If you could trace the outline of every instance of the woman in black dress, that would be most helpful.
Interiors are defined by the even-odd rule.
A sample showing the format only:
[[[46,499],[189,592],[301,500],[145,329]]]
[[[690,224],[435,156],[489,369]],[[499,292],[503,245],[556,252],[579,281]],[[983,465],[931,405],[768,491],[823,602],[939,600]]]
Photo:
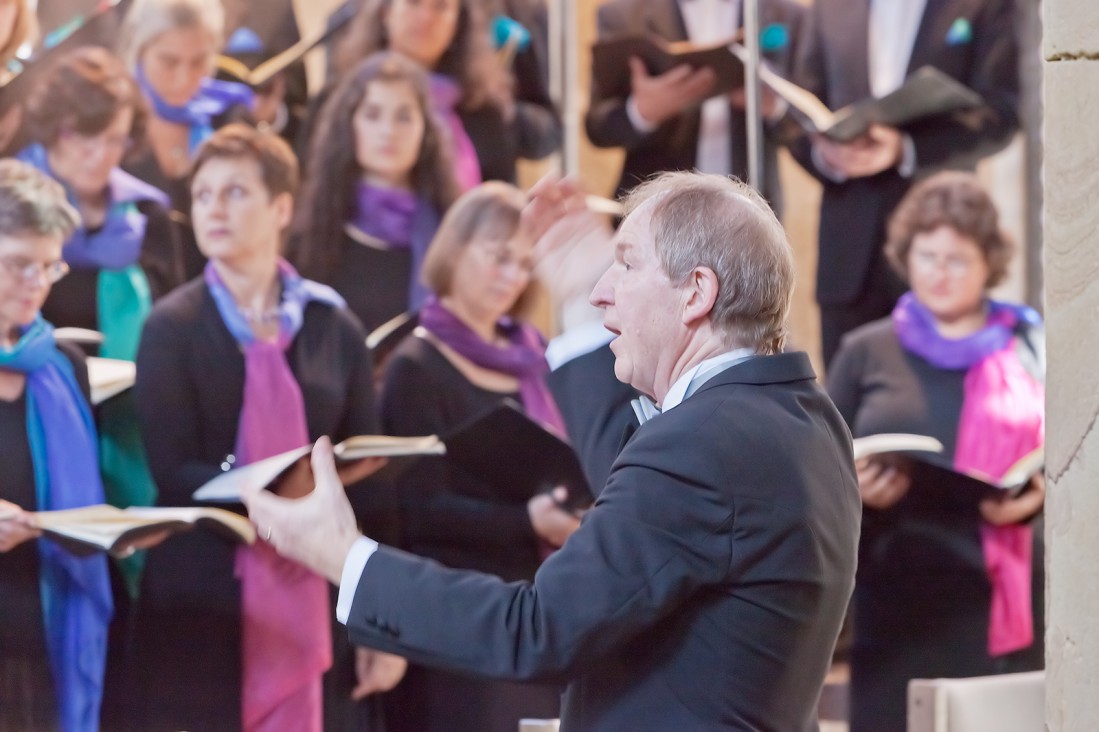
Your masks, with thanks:
[[[1005,275],[1011,248],[999,230],[997,209],[972,175],[944,172],[917,185],[899,206],[891,223],[887,255],[912,287],[889,317],[848,334],[828,374],[828,390],[856,436],[894,432],[932,435],[946,446],[940,463],[953,471],[1000,478],[1015,461],[1043,444],[1043,337],[1040,316],[1029,308],[991,300],[987,291]],[[1042,668],[1042,578],[1040,514],[1045,481],[1037,474],[1018,496],[976,489],[948,471],[923,467],[919,461],[897,462],[869,459],[857,465],[864,510],[858,572],[852,610],[854,636],[851,654],[852,731],[905,730],[906,684],[912,678],[963,677]]]
[[[68,269],[61,257],[62,244],[80,221],[59,185],[32,167],[13,160],[0,161],[0,462],[0,679],[0,729],[67,730],[98,730],[107,645],[107,628],[113,609],[106,558],[102,553],[79,559],[40,535],[30,511],[72,508],[103,503],[105,497],[98,475],[95,431],[87,398],[87,372],[80,354],[57,347],[51,326],[39,312],[52,286]]]
[[[183,286],[157,304],[146,325],[138,357],[136,399],[161,505],[189,505],[193,491],[222,471],[300,446],[324,434],[337,439],[374,432],[371,366],[361,326],[332,289],[302,278],[279,255],[282,235],[290,221],[298,165],[288,145],[273,133],[233,124],[216,132],[198,152],[192,184],[194,221],[201,249],[209,259],[202,278]],[[335,674],[353,673],[353,661],[345,633],[333,659],[328,587],[323,579],[278,558],[266,544],[238,548],[206,532],[192,532],[155,549],[149,556],[138,613],[138,668],[144,670],[135,724],[144,729],[320,730],[323,674],[332,666],[331,684],[343,683]],[[381,494],[357,485],[350,494],[369,521],[392,539],[392,524]],[[369,467],[355,463],[346,468],[346,483],[358,482]],[[334,705],[350,697],[349,683],[344,694],[324,710],[325,718],[343,712]],[[304,487],[292,480],[285,490]]]
[[[516,181],[516,158],[540,159],[552,153],[561,145],[562,127],[533,54],[520,54],[513,74],[503,67],[491,47],[489,26],[481,0],[440,0],[428,3],[417,0],[363,0],[336,50],[334,68],[340,75],[374,52],[387,49],[406,55],[430,73],[430,89],[434,107],[449,131],[459,185],[464,191],[482,180]]]
[[[304,275],[330,285],[339,292],[369,332],[405,311],[418,308],[429,293],[420,280],[421,264],[442,215],[458,194],[443,134],[428,103],[426,75],[416,64],[396,54],[383,51],[361,62],[339,85],[325,103],[319,121],[321,132],[315,138],[295,224],[290,258]]]
[[[425,261],[423,278],[436,294],[420,311],[420,327],[393,353],[385,374],[381,403],[383,431],[396,435],[442,434],[509,398],[518,400],[530,417],[563,435],[563,424],[545,382],[544,340],[534,328],[511,317],[521,311],[533,267],[532,242],[520,220],[526,197],[511,185],[488,182],[463,195],[447,213]],[[397,487],[406,548],[452,567],[490,572],[507,580],[532,579],[546,551],[561,544],[579,522],[543,495],[520,501],[440,460],[425,459],[402,475]],[[559,689],[552,687],[475,679],[411,665],[405,679],[390,695],[386,718],[393,730],[514,730],[522,716],[557,717]]]

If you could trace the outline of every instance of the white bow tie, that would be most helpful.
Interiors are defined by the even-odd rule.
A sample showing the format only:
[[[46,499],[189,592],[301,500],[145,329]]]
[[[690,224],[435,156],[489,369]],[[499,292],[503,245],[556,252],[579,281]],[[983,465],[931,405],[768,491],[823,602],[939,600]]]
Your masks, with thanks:
[[[661,413],[661,409],[647,396],[642,395],[637,398],[631,400],[631,405],[639,424],[644,424]]]

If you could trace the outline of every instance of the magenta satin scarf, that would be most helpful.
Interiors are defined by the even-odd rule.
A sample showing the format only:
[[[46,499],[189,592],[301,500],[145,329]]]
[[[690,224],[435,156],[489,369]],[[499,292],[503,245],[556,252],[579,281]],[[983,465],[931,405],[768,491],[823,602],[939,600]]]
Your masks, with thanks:
[[[1023,368],[1013,346],[1009,346],[988,356],[969,368],[964,385],[964,399],[955,454],[955,468],[962,472],[978,472],[999,480],[1016,461],[1042,444],[1044,431],[1044,386]],[[1032,527],[1024,524],[997,526],[981,522],[980,530],[984,559],[992,589],[988,642],[989,656],[999,656],[1028,647],[1034,640],[1031,591],[1032,551]]]
[[[279,732],[283,730],[322,731],[322,675],[332,664],[329,595],[327,581],[300,565],[280,557],[271,546],[261,541],[237,549],[235,569],[242,590],[242,728],[250,732]],[[245,383],[235,451],[240,466],[308,444],[309,440],[303,395],[284,354],[302,323],[302,312],[309,299],[325,299],[285,263],[279,263],[284,295],[280,308],[280,332],[276,343],[261,341],[251,336],[212,265],[207,266],[205,277],[223,318],[245,353]]]

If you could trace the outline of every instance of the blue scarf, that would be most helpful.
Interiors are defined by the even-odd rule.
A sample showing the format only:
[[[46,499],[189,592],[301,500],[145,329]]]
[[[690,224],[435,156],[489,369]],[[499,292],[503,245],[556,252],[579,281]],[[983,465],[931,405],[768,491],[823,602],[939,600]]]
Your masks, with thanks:
[[[155,115],[166,121],[190,127],[188,153],[192,152],[213,133],[212,119],[237,105],[245,105],[251,110],[254,106],[254,93],[250,87],[240,83],[204,78],[197,93],[183,105],[171,105],[158,94],[146,78],[142,65],[138,64],[135,77],[147,99],[151,102]]]
[[[283,288],[279,306],[280,338],[289,344],[303,325],[305,306],[311,301],[317,301],[338,308],[346,307],[345,301],[335,290],[328,286],[302,277],[285,259],[279,258],[278,273]],[[223,283],[212,262],[207,262],[204,272],[205,282],[227,328],[237,342],[246,347],[255,341],[255,335],[247,320],[240,311],[232,295]]]
[[[408,289],[408,308],[413,311],[418,310],[432,293],[420,278],[423,260],[439,225],[439,216],[432,205],[422,198],[410,192],[377,187],[360,181],[357,185],[355,215],[350,224],[362,232],[383,242],[395,249],[409,249],[411,253],[410,279]]]
[[[892,318],[896,335],[904,348],[939,368],[955,370],[967,369],[988,356],[1005,348],[1014,336],[1016,327],[1021,321],[1030,325],[1041,324],[1041,316],[1030,307],[992,300],[988,301],[988,318],[985,326],[971,335],[957,339],[946,338],[939,333],[933,315],[911,292],[907,292],[899,300],[892,313]]]
[[[67,358],[56,348],[52,326],[39,316],[25,331],[15,347],[0,350],[0,367],[27,374],[27,429],[35,477],[38,510],[60,510],[104,503],[104,492],[98,476],[95,429],[89,409]],[[48,655],[59,704],[60,728],[68,732],[98,730],[107,647],[107,627],[113,611],[106,556],[100,553],[87,557],[76,557],[47,539],[40,539],[41,584]]]

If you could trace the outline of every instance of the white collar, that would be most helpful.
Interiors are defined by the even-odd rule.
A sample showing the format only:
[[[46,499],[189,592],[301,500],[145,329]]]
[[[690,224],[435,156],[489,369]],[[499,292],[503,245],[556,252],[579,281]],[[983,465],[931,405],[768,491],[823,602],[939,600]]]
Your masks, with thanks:
[[[732,350],[704,360],[680,376],[673,384],[665,396],[661,406],[662,413],[674,408],[696,392],[707,381],[723,371],[756,355],[755,349],[747,348]]]
[[[600,319],[587,322],[573,327],[556,336],[550,340],[546,350],[545,356],[551,370],[555,370],[570,361],[592,352],[608,343],[614,338],[614,334],[605,328]]]

